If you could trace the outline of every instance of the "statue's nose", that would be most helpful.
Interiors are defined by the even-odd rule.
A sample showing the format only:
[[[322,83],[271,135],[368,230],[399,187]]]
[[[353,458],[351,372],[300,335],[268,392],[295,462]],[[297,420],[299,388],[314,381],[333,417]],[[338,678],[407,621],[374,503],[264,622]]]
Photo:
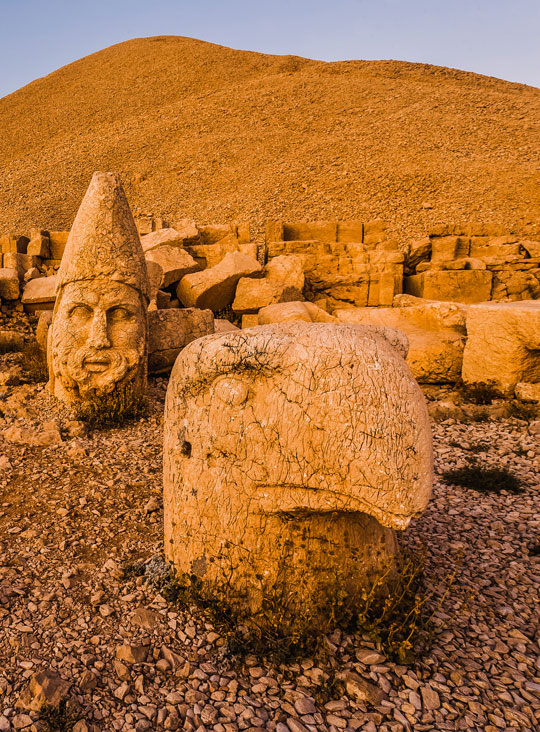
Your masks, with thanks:
[[[92,321],[89,341],[88,343],[90,346],[98,349],[109,348],[111,345],[108,335],[106,313],[99,309],[95,309]]]

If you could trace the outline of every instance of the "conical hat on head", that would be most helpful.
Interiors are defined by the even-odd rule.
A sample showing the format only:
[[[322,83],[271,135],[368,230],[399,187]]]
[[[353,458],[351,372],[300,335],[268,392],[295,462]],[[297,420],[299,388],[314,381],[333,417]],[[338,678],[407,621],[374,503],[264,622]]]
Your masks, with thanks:
[[[136,289],[149,299],[149,284],[144,256],[136,226],[119,177],[115,173],[95,172],[81,204],[69,235],[58,273],[58,293],[67,283],[103,278],[123,283]]]

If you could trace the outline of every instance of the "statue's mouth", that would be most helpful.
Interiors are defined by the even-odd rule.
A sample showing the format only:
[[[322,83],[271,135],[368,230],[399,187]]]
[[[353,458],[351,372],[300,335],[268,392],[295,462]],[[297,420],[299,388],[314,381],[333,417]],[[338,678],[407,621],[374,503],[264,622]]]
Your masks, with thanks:
[[[365,510],[366,504],[352,496],[345,493],[322,487],[303,484],[293,484],[289,483],[280,485],[259,484],[257,488],[257,495],[260,513],[272,514],[306,512],[325,513],[339,511],[348,511],[355,512]]]
[[[98,373],[102,372],[106,370],[110,367],[111,363],[109,358],[105,356],[93,356],[84,359],[83,366],[87,371],[92,372]]]

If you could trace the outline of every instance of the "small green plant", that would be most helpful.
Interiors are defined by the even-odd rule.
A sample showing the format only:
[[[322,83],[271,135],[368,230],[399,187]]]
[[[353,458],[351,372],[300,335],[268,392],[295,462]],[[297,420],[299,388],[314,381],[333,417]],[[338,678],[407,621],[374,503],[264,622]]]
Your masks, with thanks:
[[[455,485],[485,493],[494,493],[499,494],[503,491],[514,493],[519,493],[524,490],[518,478],[510,471],[506,468],[497,468],[485,467],[481,465],[472,457],[465,466],[443,472],[442,477],[445,482],[449,484]]]
[[[46,726],[47,732],[71,732],[76,723],[81,719],[81,712],[72,705],[69,700],[63,699],[58,706],[48,704],[44,704],[40,710],[40,719]]]
[[[24,344],[22,349],[21,366],[26,380],[31,383],[42,383],[48,381],[48,369],[45,355],[36,341],[32,341]]]
[[[490,381],[490,382],[472,384],[470,385],[462,385],[461,389],[464,400],[479,405],[488,405],[492,403],[494,399],[498,398],[499,394],[496,388],[495,383]]]
[[[231,602],[229,587],[208,587],[198,576],[187,574],[179,575],[161,559],[162,569],[148,563],[142,569],[140,562],[127,568],[126,576],[134,576],[143,572],[149,581],[170,602],[182,607],[198,606],[214,626],[227,640],[231,655],[241,658],[252,654],[278,664],[289,663],[301,657],[316,657],[324,661],[326,655],[324,640],[329,628],[340,628],[349,633],[368,635],[389,658],[400,663],[412,663],[416,654],[428,647],[429,627],[435,610],[442,602],[454,582],[456,569],[437,585],[430,584],[425,578],[426,554],[425,547],[411,549],[403,547],[394,567],[373,581],[360,596],[349,600],[338,584],[332,584],[327,593],[322,588],[319,606],[324,608],[328,622],[326,629],[314,624],[312,616],[296,607],[292,622],[282,587],[276,587],[274,592],[263,598],[262,611],[254,616]],[[433,607],[437,593],[440,598]],[[332,675],[327,683],[333,684]]]
[[[144,415],[146,410],[146,400],[135,393],[132,384],[129,382],[123,385],[117,385],[112,392],[98,398],[82,401],[73,406],[73,418],[82,420],[92,428],[98,429],[119,426],[130,420],[137,419]]]

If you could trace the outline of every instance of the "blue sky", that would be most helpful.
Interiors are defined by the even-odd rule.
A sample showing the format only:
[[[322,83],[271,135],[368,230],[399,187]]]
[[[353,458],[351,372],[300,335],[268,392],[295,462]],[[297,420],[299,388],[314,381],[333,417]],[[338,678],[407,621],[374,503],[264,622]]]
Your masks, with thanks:
[[[159,35],[185,35],[237,48],[279,54],[289,53],[326,60],[361,59],[394,59],[423,62],[454,67],[540,87],[540,0],[48,0],[0,0],[0,97],[70,62],[115,43],[135,37]]]

